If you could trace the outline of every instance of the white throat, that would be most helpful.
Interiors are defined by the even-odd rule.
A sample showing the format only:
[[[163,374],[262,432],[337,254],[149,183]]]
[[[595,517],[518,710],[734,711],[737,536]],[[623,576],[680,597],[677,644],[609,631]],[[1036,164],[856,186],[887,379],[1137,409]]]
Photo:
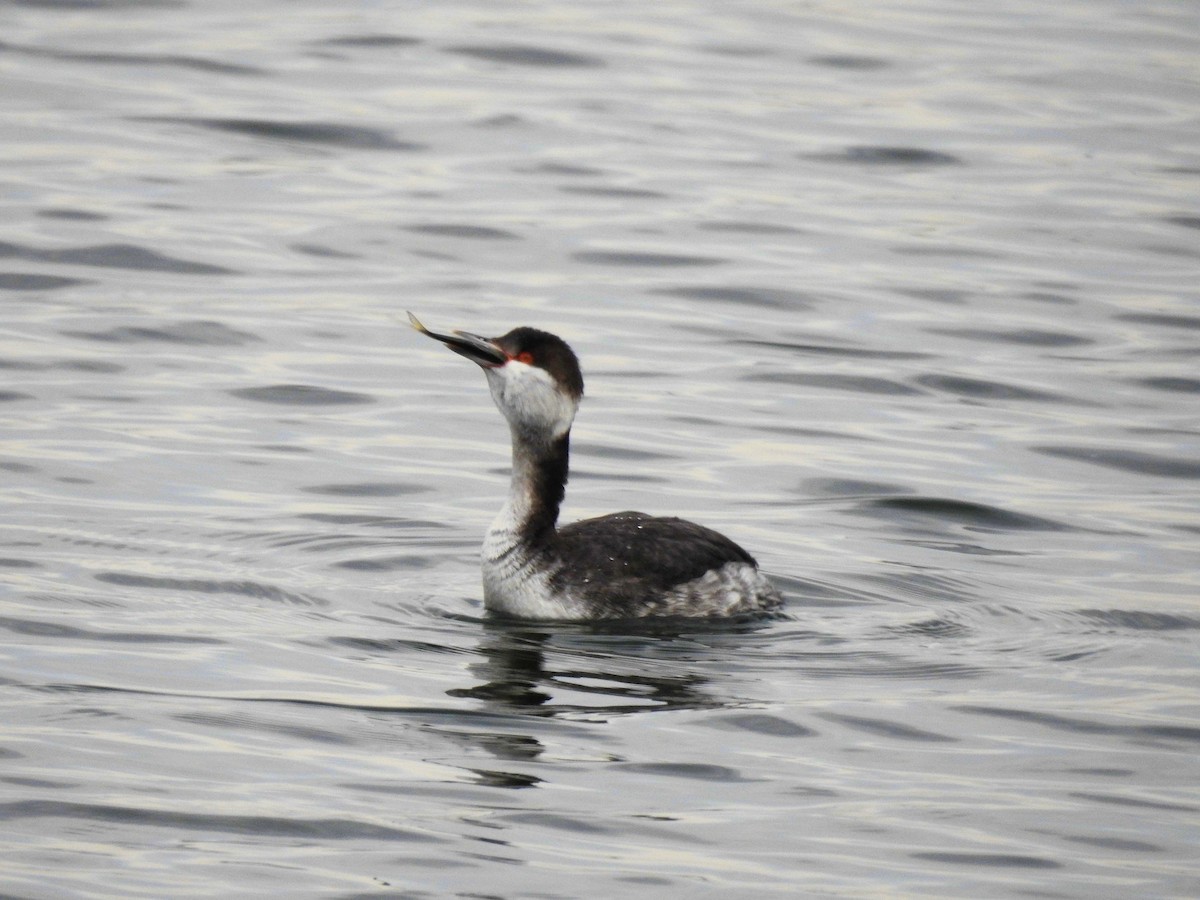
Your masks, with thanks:
[[[543,441],[548,443],[560,437],[570,429],[577,409],[577,401],[557,385],[551,375],[543,369],[510,359],[505,365],[485,369],[491,394],[496,405],[509,423],[514,435],[514,449],[517,438],[529,442]]]

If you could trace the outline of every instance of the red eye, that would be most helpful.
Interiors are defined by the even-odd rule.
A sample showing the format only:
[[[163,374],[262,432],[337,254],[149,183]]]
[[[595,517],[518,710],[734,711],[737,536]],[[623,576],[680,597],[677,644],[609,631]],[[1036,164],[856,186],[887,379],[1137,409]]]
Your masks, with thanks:
[[[532,353],[528,351],[523,351],[516,355],[515,359],[520,362],[529,365],[533,364],[534,361],[534,357]]]

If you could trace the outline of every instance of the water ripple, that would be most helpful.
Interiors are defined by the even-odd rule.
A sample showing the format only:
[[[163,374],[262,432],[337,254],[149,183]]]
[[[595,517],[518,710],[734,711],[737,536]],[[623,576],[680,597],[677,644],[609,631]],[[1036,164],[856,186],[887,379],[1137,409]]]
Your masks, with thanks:
[[[0,272],[0,290],[19,291],[35,291],[58,290],[93,283],[88,280],[68,277],[14,272]]]
[[[831,373],[784,372],[755,372],[743,377],[743,380],[748,381],[811,387],[864,394],[891,396],[909,396],[921,394],[922,392],[906,384],[880,377]]]
[[[377,497],[395,497],[428,491],[432,489],[426,485],[395,482],[372,482],[370,483],[348,483],[316,485],[303,487],[302,490],[308,493],[336,496],[360,497],[364,496]]]
[[[605,66],[601,57],[530,45],[512,44],[494,44],[492,45],[455,45],[446,48],[446,52],[503,64],[527,66],[559,68],[595,68]]]
[[[1089,621],[1109,627],[1139,631],[1183,631],[1200,629],[1200,617],[1143,610],[1109,609],[1079,609],[1075,614]]]
[[[697,286],[681,286],[655,289],[651,293],[666,296],[680,297],[707,302],[799,311],[809,309],[815,305],[813,297],[796,291],[756,287],[721,286]]]
[[[1070,530],[1067,525],[1037,516],[1013,512],[993,505],[946,498],[913,496],[875,498],[861,503],[857,507],[858,511],[894,520],[916,518],[933,520],[981,531],[1057,531]]]
[[[314,819],[208,813],[189,813],[176,810],[158,810],[139,807],[43,800],[27,800],[0,804],[0,820],[9,821],[53,817],[121,825],[141,825],[198,832],[211,832],[252,836],[272,836],[311,840],[378,840],[412,842],[435,842],[440,839],[417,831],[355,820],[334,818]]]
[[[17,634],[32,636],[120,643],[156,644],[167,643],[198,644],[223,644],[223,641],[213,638],[181,634],[169,634],[146,632],[128,632],[98,631],[80,628],[63,624],[43,621],[20,619],[12,617],[0,617],[0,627]]]
[[[706,727],[732,731],[745,731],[750,733],[791,739],[814,736],[816,731],[777,715],[764,713],[730,713],[710,716],[704,719],[702,724]]]
[[[792,225],[752,221],[721,220],[700,223],[696,226],[699,230],[737,234],[746,234],[792,236],[806,234],[805,230]]]
[[[520,239],[518,235],[512,232],[490,227],[469,224],[447,223],[428,223],[406,226],[407,230],[417,233],[435,236],[477,240],[513,240]]]
[[[826,341],[821,343],[777,340],[740,340],[732,342],[737,345],[762,347],[786,350],[802,354],[810,354],[856,358],[903,361],[929,359],[932,354],[920,351],[875,349],[845,345]]]
[[[250,581],[235,581],[214,579],[149,576],[118,572],[101,572],[93,576],[97,581],[122,586],[160,590],[193,592],[215,594],[231,594],[303,606],[327,606],[327,601],[290,592],[274,586]]]
[[[1029,710],[973,705],[951,707],[957,711],[972,714],[1018,720],[1058,730],[1084,734],[1101,734],[1141,739],[1166,740],[1200,744],[1200,727],[1170,724],[1148,724],[1126,725]]]
[[[816,154],[807,154],[805,158],[822,161],[839,162],[870,166],[881,166],[915,168],[953,166],[962,164],[963,160],[951,154],[921,148],[889,146],[850,146],[839,152]]]
[[[37,210],[36,215],[41,218],[71,222],[100,222],[108,220],[110,216],[90,210],[68,207],[54,206]]]
[[[231,328],[220,322],[205,320],[179,322],[158,327],[130,326],[114,327],[106,331],[63,330],[61,333],[67,336],[108,343],[162,342],[203,346],[238,346],[263,340],[256,335]]]
[[[956,738],[884,719],[827,712],[819,712],[815,714],[822,718],[868,734],[907,741],[942,743],[953,743],[959,740]]]
[[[238,398],[285,406],[336,405],[361,404],[374,402],[374,398],[367,394],[300,384],[278,384],[266,386],[228,390],[229,394]]]
[[[862,72],[875,71],[890,67],[891,63],[885,59],[871,56],[847,54],[831,54],[827,55],[809,57],[807,61],[812,64],[841,70],[858,71]]]
[[[319,40],[317,44],[326,46],[378,48],[401,48],[414,46],[424,43],[421,39],[404,35],[384,34],[363,34],[332,37]]]
[[[1139,379],[1134,383],[1156,390],[1183,393],[1200,393],[1200,379],[1174,376],[1161,376]]]
[[[952,328],[930,328],[930,333],[963,338],[990,343],[1008,343],[1027,346],[1056,348],[1082,346],[1096,343],[1093,339],[1067,332],[1025,328],[1008,330],[998,329]]]
[[[1129,808],[1175,812],[1200,813],[1200,806],[1188,804],[1109,794],[1101,794],[1089,792],[1072,792],[1070,796],[1092,802]]]
[[[667,763],[621,763],[620,767],[621,771],[664,776],[706,782],[740,783],[752,780],[742,775],[732,768],[724,766],[699,763]]]
[[[569,185],[558,188],[561,192],[575,195],[599,197],[620,200],[643,199],[662,199],[668,197],[669,195],[659,191],[635,188],[595,186],[588,185],[578,186]]]
[[[1062,863],[1042,857],[1012,854],[955,852],[921,852],[910,854],[912,858],[926,861],[948,863],[956,865],[1028,869],[1058,869],[1063,867]]]
[[[1200,330],[1200,316],[1195,316],[1161,313],[1125,313],[1115,316],[1117,320],[1142,324],[1146,324],[1189,331]]]
[[[1081,404],[1080,399],[1067,397],[1052,392],[1033,389],[988,379],[983,379],[943,375],[928,374],[917,377],[916,382],[922,386],[974,399],[987,400],[1008,400],[1038,402],[1051,402]]]
[[[136,66],[140,68],[151,67],[164,67],[196,71],[208,74],[224,74],[244,76],[258,76],[266,74],[267,70],[256,66],[221,61],[181,54],[94,52],[69,51],[46,47],[41,47],[0,42],[0,50],[12,53],[19,53],[31,56],[87,64]],[[78,6],[85,5],[84,0],[78,0],[67,5]]]
[[[1041,445],[1030,448],[1036,453],[1149,476],[1186,479],[1200,479],[1200,463],[1192,459],[1165,456],[1144,451],[1103,447]]]
[[[578,261],[603,265],[629,267],[696,267],[721,265],[729,261],[720,258],[696,255],[634,251],[579,251],[571,256]]]
[[[334,122],[294,121],[242,118],[143,117],[141,121],[190,126],[231,133],[254,138],[374,151],[416,152],[428,149],[426,145],[397,139],[387,131],[370,127]]]
[[[0,258],[11,257],[34,261],[110,268],[155,271],[195,275],[223,275],[234,274],[234,270],[215,265],[174,258],[137,245],[117,243],[53,249],[45,249],[9,242],[0,242]]]

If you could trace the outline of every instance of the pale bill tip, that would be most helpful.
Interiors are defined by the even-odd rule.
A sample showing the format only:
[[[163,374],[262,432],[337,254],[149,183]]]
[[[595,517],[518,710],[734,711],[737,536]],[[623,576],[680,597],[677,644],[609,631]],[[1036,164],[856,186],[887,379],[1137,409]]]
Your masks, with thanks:
[[[412,327],[419,332],[425,334],[431,334],[428,330],[417,318],[411,311],[406,311],[409,322]]]

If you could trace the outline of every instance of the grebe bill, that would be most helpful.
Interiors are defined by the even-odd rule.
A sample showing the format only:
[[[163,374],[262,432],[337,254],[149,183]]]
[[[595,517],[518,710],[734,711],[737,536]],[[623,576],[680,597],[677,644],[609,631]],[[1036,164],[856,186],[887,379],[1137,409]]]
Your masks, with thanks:
[[[512,475],[508,498],[487,534],[481,554],[485,605],[490,611],[522,619],[576,621],[657,616],[722,617],[771,610],[783,603],[780,595],[744,549],[717,531],[682,519],[624,511],[556,527],[568,475],[570,430],[583,393],[583,380],[576,354],[560,337],[533,328],[519,327],[493,339],[459,331],[444,335],[430,331],[411,313],[407,313],[413,328],[479,365],[484,371],[494,402],[509,423],[512,442]]]

